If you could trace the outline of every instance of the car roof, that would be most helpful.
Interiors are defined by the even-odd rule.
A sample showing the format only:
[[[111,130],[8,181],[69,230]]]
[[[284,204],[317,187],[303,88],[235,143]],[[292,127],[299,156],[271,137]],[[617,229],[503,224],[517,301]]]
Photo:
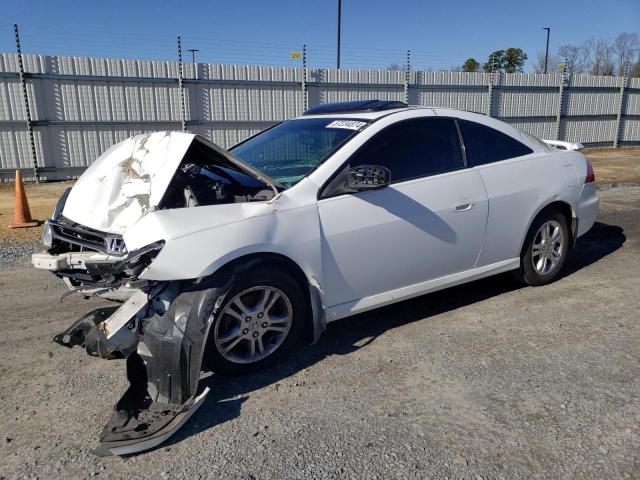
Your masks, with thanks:
[[[356,112],[369,112],[384,111],[407,107],[406,103],[400,101],[390,100],[354,100],[356,101],[351,101],[321,104],[317,106],[307,109],[304,113],[304,115],[339,113]]]
[[[441,107],[422,106],[414,105],[405,105],[401,107],[377,110],[373,111],[362,110],[344,111],[332,111],[337,109],[331,107],[327,113],[306,114],[291,120],[299,120],[311,118],[323,118],[359,120],[364,120],[372,122],[384,117],[404,112],[421,110],[425,111],[426,116],[454,117],[460,119],[473,121],[495,129],[512,137],[518,140],[531,148],[535,151],[549,151],[549,146],[545,144],[540,140],[505,122],[480,113],[472,112]],[[342,102],[345,104],[352,104],[357,102]],[[330,104],[338,106],[341,104]],[[363,104],[369,101],[362,101]],[[394,102],[386,102],[391,104]]]
[[[461,111],[438,107],[411,105],[405,104],[404,102],[387,100],[359,100],[357,101],[351,101],[323,104],[306,110],[303,115],[296,118],[321,118],[325,117],[349,119],[375,120],[388,115],[410,110],[430,110],[434,115],[451,116],[457,116],[456,113]],[[481,113],[476,115],[482,117]]]
[[[295,118],[297,119],[323,118],[350,119],[375,120],[390,114],[408,110],[412,107],[404,107],[381,111],[357,111],[315,114],[308,114],[301,116]]]

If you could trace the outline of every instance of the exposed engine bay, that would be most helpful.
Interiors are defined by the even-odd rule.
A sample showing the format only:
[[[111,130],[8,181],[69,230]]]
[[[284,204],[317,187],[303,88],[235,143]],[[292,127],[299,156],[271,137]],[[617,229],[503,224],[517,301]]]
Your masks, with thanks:
[[[189,148],[159,206],[160,209],[193,207],[197,206],[256,201],[265,201],[274,198],[274,191],[259,180],[249,175],[214,152],[201,142],[195,140]]]

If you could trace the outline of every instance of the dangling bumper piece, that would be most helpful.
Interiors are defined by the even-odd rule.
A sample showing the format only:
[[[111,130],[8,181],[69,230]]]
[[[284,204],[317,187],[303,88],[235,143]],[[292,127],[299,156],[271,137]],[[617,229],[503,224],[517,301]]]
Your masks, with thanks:
[[[54,337],[54,341],[66,347],[81,346],[88,354],[106,359],[126,358],[127,374],[130,386],[115,406],[112,415],[100,435],[100,444],[93,452],[100,456],[130,454],[150,449],[165,441],[178,430],[203,403],[209,388],[197,392],[203,356],[209,329],[215,315],[232,283],[235,273],[227,275],[216,275],[198,282],[162,282],[137,292],[126,302],[119,307],[102,308],[86,314],[67,329]]]

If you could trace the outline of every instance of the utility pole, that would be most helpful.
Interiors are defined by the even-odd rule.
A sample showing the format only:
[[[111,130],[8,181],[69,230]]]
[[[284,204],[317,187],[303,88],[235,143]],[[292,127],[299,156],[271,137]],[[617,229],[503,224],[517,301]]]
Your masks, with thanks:
[[[549,27],[545,27],[542,29],[547,31],[546,42],[545,56],[544,65],[544,71],[545,75],[547,73],[548,63],[549,41],[550,33],[550,29]]]
[[[337,27],[337,69],[340,69],[340,62],[341,40],[341,12],[342,0],[338,0],[338,4]]]

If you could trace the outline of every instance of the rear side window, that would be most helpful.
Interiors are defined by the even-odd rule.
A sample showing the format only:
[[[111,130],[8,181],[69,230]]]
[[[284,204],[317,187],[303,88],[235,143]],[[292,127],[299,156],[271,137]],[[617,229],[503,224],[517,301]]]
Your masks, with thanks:
[[[391,182],[398,182],[464,168],[464,163],[455,122],[451,119],[433,118],[418,118],[400,122],[390,126],[375,136],[352,156],[349,163],[351,168],[363,165],[377,165],[386,167],[391,171]]]
[[[460,124],[464,140],[467,160],[471,166],[476,166],[496,162],[502,160],[519,157],[534,152],[530,148],[513,138],[494,129],[478,123],[462,120],[461,119]]]

